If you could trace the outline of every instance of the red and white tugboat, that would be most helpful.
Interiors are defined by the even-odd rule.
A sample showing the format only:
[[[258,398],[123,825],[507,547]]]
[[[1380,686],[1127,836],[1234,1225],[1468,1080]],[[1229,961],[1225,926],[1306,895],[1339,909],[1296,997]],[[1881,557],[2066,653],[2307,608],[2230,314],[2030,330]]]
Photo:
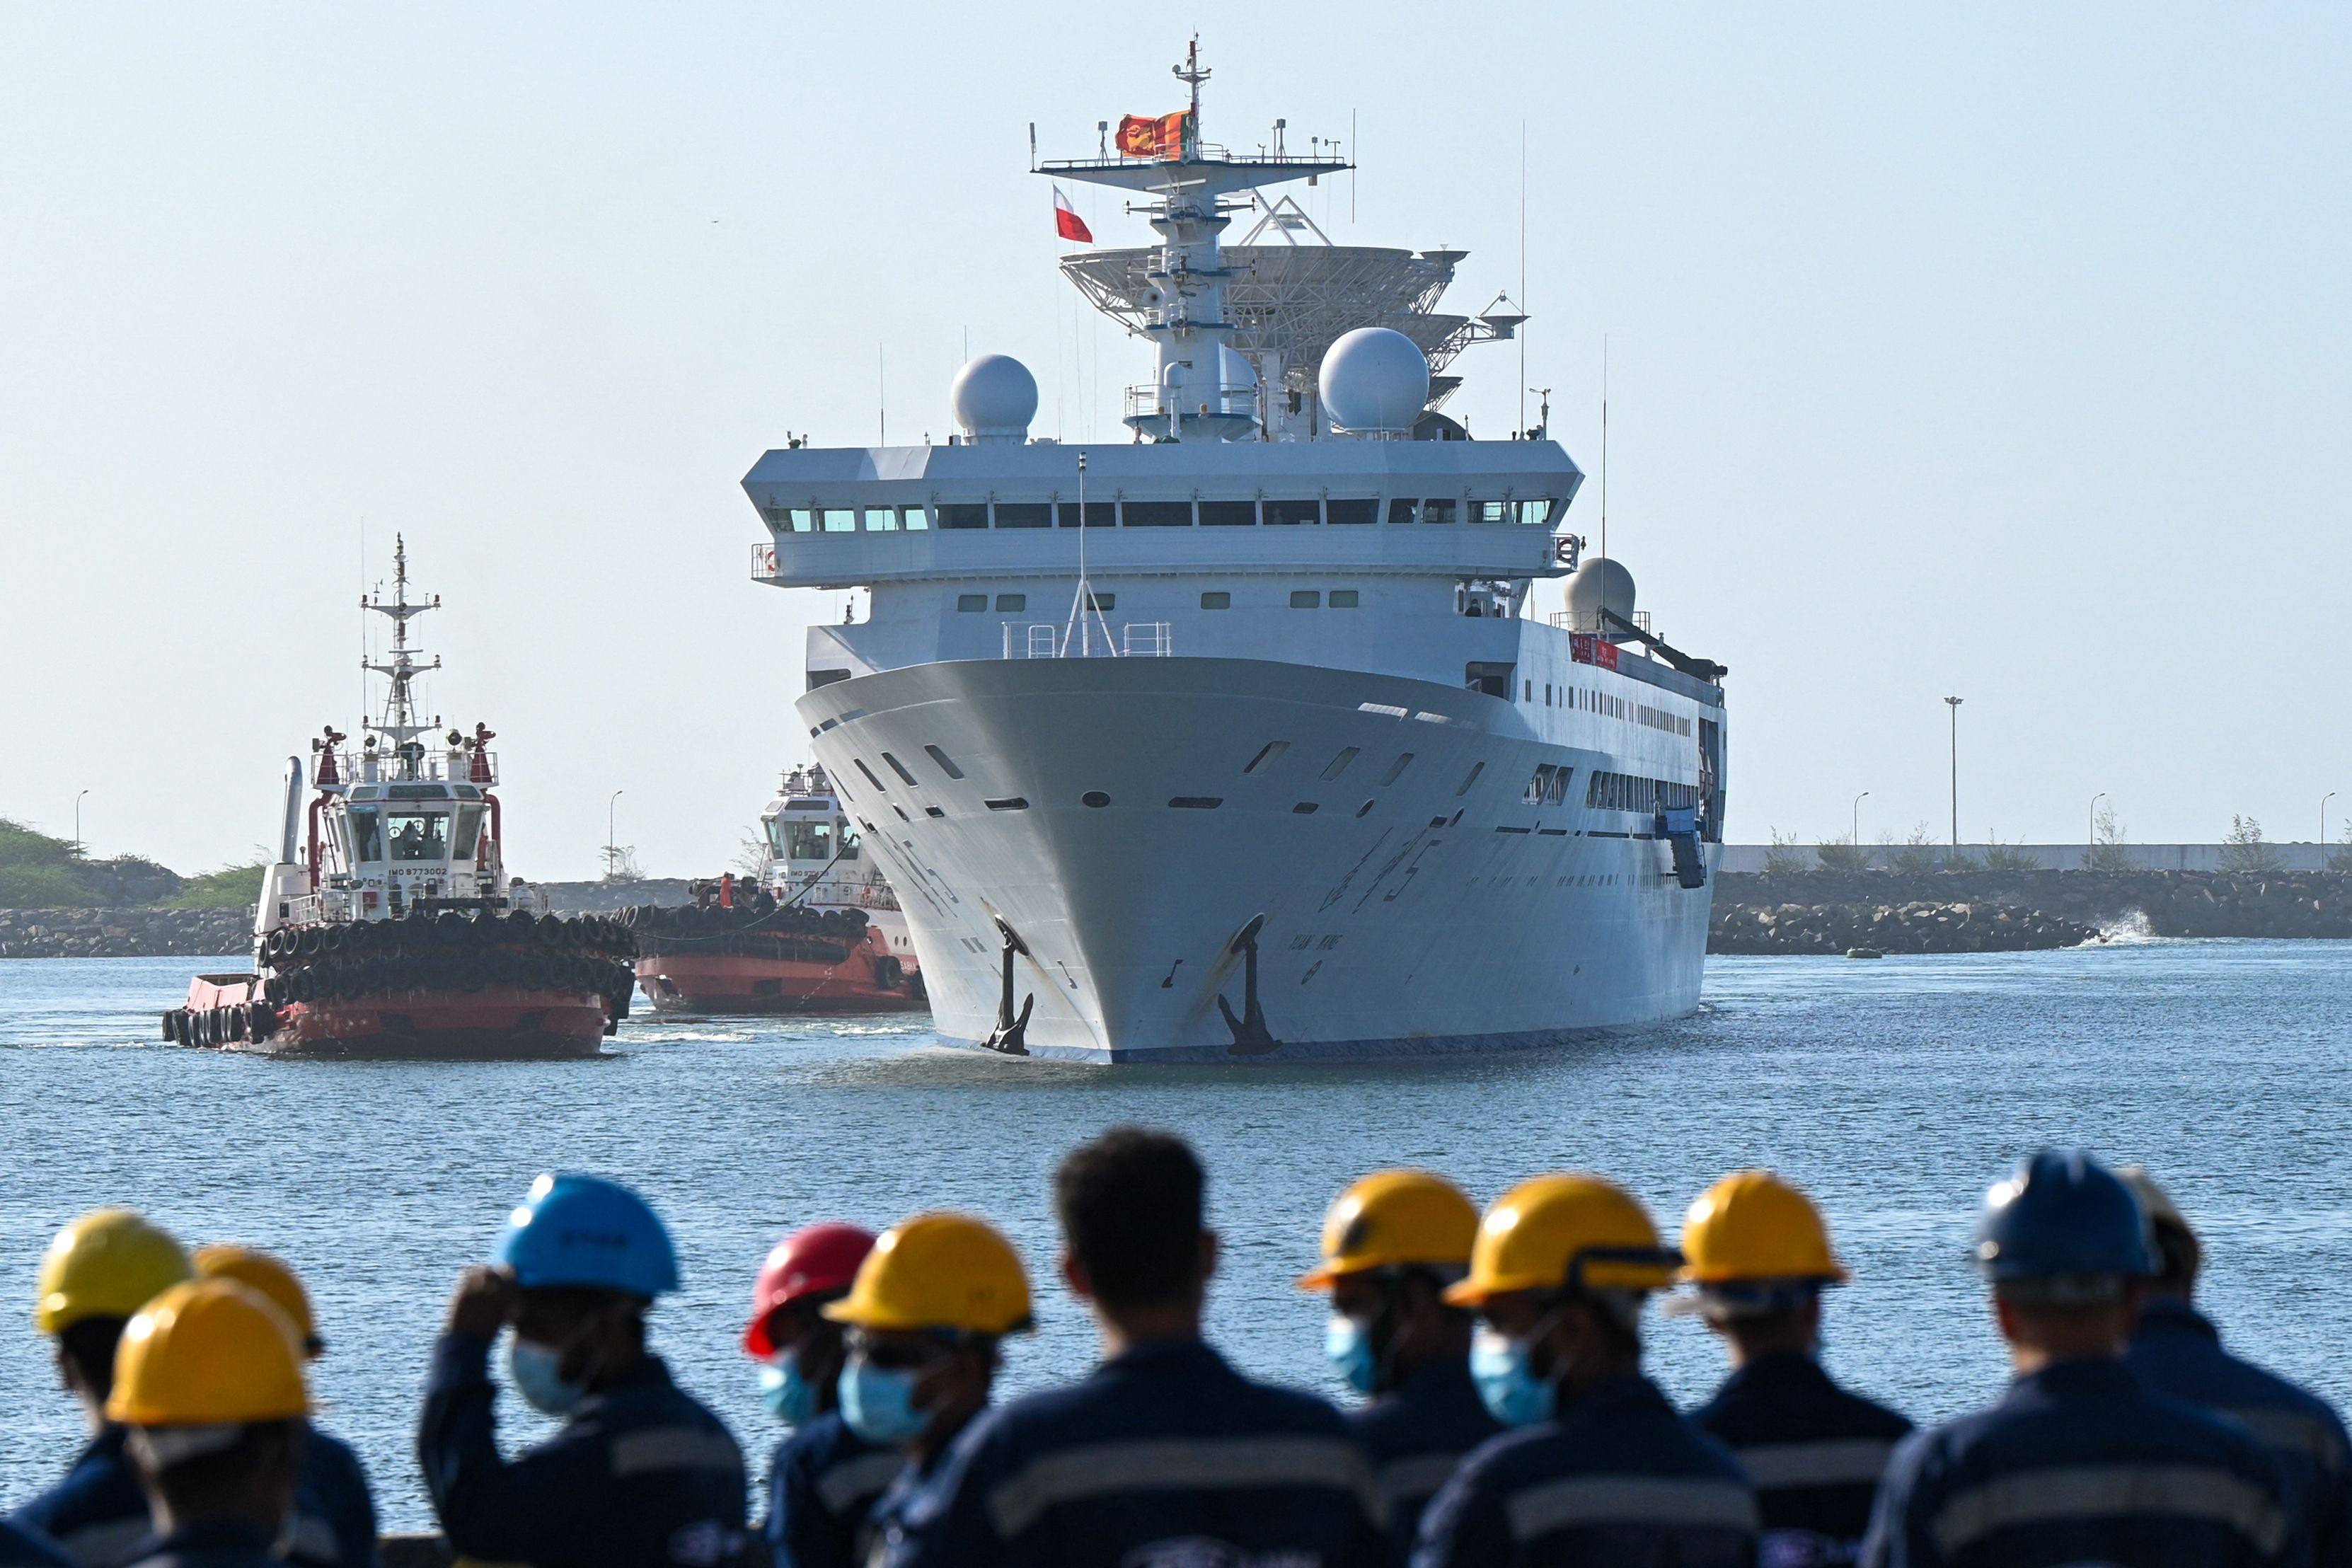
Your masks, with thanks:
[[[908,1010],[927,1005],[919,970],[898,897],[877,866],[861,858],[857,833],[821,767],[813,765],[791,770],[761,817],[765,856],[756,879],[724,878],[694,883],[696,903],[686,906],[638,906],[625,912],[638,943],[637,982],[657,1010],[710,1014],[862,1014]]]
[[[255,923],[256,973],[196,977],[184,1005],[163,1015],[163,1037],[173,1041],[276,1054],[442,1058],[592,1056],[629,1010],[635,942],[620,921],[549,915],[544,896],[505,876],[497,761],[486,725],[468,735],[419,720],[412,686],[428,669],[408,641],[408,621],[439,605],[407,601],[404,541],[395,548],[395,595],[362,601],[394,624],[385,661],[368,665],[389,682],[383,710],[356,755],[339,749],[346,737],[331,728],[311,743],[315,774],[306,791],[302,760],[289,758],[278,862],[267,870]]]

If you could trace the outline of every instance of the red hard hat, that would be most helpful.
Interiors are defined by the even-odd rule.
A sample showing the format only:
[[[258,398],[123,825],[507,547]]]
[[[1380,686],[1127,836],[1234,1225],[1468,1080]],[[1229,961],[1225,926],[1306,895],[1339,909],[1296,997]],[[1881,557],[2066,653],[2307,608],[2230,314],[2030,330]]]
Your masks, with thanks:
[[[752,1316],[743,1336],[743,1347],[751,1357],[763,1360],[778,1352],[768,1326],[777,1310],[806,1297],[847,1291],[864,1258],[876,1244],[875,1235],[860,1226],[841,1222],[824,1222],[806,1226],[789,1235],[775,1247],[763,1264],[755,1285]]]

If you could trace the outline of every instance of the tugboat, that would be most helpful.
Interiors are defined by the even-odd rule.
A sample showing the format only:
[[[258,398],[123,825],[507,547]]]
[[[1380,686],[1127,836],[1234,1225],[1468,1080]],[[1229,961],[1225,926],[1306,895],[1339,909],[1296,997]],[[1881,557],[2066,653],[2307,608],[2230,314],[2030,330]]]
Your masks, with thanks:
[[[506,876],[494,731],[478,723],[471,734],[420,720],[412,686],[428,669],[408,640],[409,622],[440,603],[408,601],[404,539],[396,543],[394,598],[373,595],[361,605],[391,619],[393,642],[383,662],[366,665],[389,682],[381,718],[370,721],[357,756],[340,749],[347,737],[330,726],[313,742],[310,787],[301,758],[289,757],[277,863],[268,868],[255,919],[255,973],[196,976],[184,1005],[163,1015],[163,1037],[176,1043],[284,1055],[502,1058],[592,1056],[629,1011],[635,943],[620,921],[551,915],[544,894]]]
[[[624,913],[638,942],[637,982],[657,1011],[736,1014],[859,1014],[909,1010],[927,1005],[922,981],[898,899],[877,867],[862,859],[859,838],[822,766],[790,769],[761,817],[764,858],[756,877],[740,880],[731,875],[694,883],[692,906],[637,906]]]

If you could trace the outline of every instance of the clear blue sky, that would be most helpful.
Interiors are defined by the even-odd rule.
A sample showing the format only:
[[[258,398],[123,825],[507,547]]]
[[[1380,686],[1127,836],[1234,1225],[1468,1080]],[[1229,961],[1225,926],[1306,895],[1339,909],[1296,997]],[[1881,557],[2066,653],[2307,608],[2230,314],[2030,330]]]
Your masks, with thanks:
[[[1361,176],[1313,193],[1339,239],[1468,248],[1457,304],[1517,287],[1520,127],[1529,142],[1528,381],[1555,387],[1554,429],[1594,468],[1602,336],[1612,341],[1611,541],[1667,636],[1732,667],[1735,837],[1840,833],[1862,789],[1864,837],[1946,821],[1946,692],[1962,693],[1963,835],[2075,839],[2104,789],[2137,840],[2216,837],[2235,810],[2308,839],[2324,791],[2352,784],[2343,717],[2352,377],[2352,13],[2340,6],[1455,5],[1109,7],[400,5],[8,7],[0,72],[0,652],[9,672],[0,810],[65,832],[83,786],[93,853],[138,850],[191,868],[239,858],[271,831],[279,761],[327,720],[354,731],[362,534],[379,575],[396,528],[449,609],[422,623],[450,662],[436,706],[501,731],[513,858],[530,876],[589,873],[616,787],[622,833],[652,870],[720,867],[798,745],[803,625],[839,605],[747,582],[758,523],[736,482],[790,428],[828,443],[873,439],[882,347],[893,438],[946,433],[945,389],[966,339],[1037,369],[1048,429],[1107,431],[1141,348],[1079,318],[1055,274],[1046,183],[1025,173],[1030,121],[1047,156],[1091,150],[1097,120],[1178,106],[1167,68],[1195,25],[1211,65],[1210,135],[1246,145],[1284,114],[1294,143],[1358,125]],[[1518,411],[1512,351],[1471,355],[1456,410],[1499,436]],[[1145,237],[1099,195],[1078,195],[1106,244]]]

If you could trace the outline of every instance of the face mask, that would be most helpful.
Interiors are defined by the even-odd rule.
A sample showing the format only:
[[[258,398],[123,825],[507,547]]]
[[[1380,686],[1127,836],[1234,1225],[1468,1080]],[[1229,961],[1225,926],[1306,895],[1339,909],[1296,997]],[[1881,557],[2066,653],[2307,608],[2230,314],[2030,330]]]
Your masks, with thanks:
[[[507,1349],[507,1368],[510,1381],[525,1401],[540,1411],[550,1415],[565,1415],[587,1396],[586,1384],[564,1379],[559,1371],[564,1353],[562,1347],[552,1347],[516,1335],[510,1336]]]
[[[1370,1334],[1362,1323],[1351,1317],[1335,1312],[1327,1324],[1325,1352],[1329,1363],[1348,1386],[1361,1394],[1370,1395],[1376,1392],[1378,1359]]]
[[[803,1375],[796,1352],[787,1352],[775,1363],[762,1364],[759,1370],[759,1381],[764,1405],[772,1415],[784,1425],[796,1427],[807,1425],[819,1415],[819,1388]]]
[[[839,1387],[840,1409],[845,1423],[859,1437],[877,1445],[894,1446],[908,1442],[923,1431],[929,1416],[913,1405],[913,1389],[917,1374],[911,1370],[880,1369],[862,1355],[852,1357],[843,1372]]]
[[[1483,1404],[1496,1419],[1507,1426],[1525,1426],[1549,1421],[1554,1415],[1557,1396],[1554,1385],[1537,1377],[1530,1367],[1530,1344],[1508,1338],[1490,1327],[1481,1326],[1474,1338],[1470,1357],[1471,1373]]]

